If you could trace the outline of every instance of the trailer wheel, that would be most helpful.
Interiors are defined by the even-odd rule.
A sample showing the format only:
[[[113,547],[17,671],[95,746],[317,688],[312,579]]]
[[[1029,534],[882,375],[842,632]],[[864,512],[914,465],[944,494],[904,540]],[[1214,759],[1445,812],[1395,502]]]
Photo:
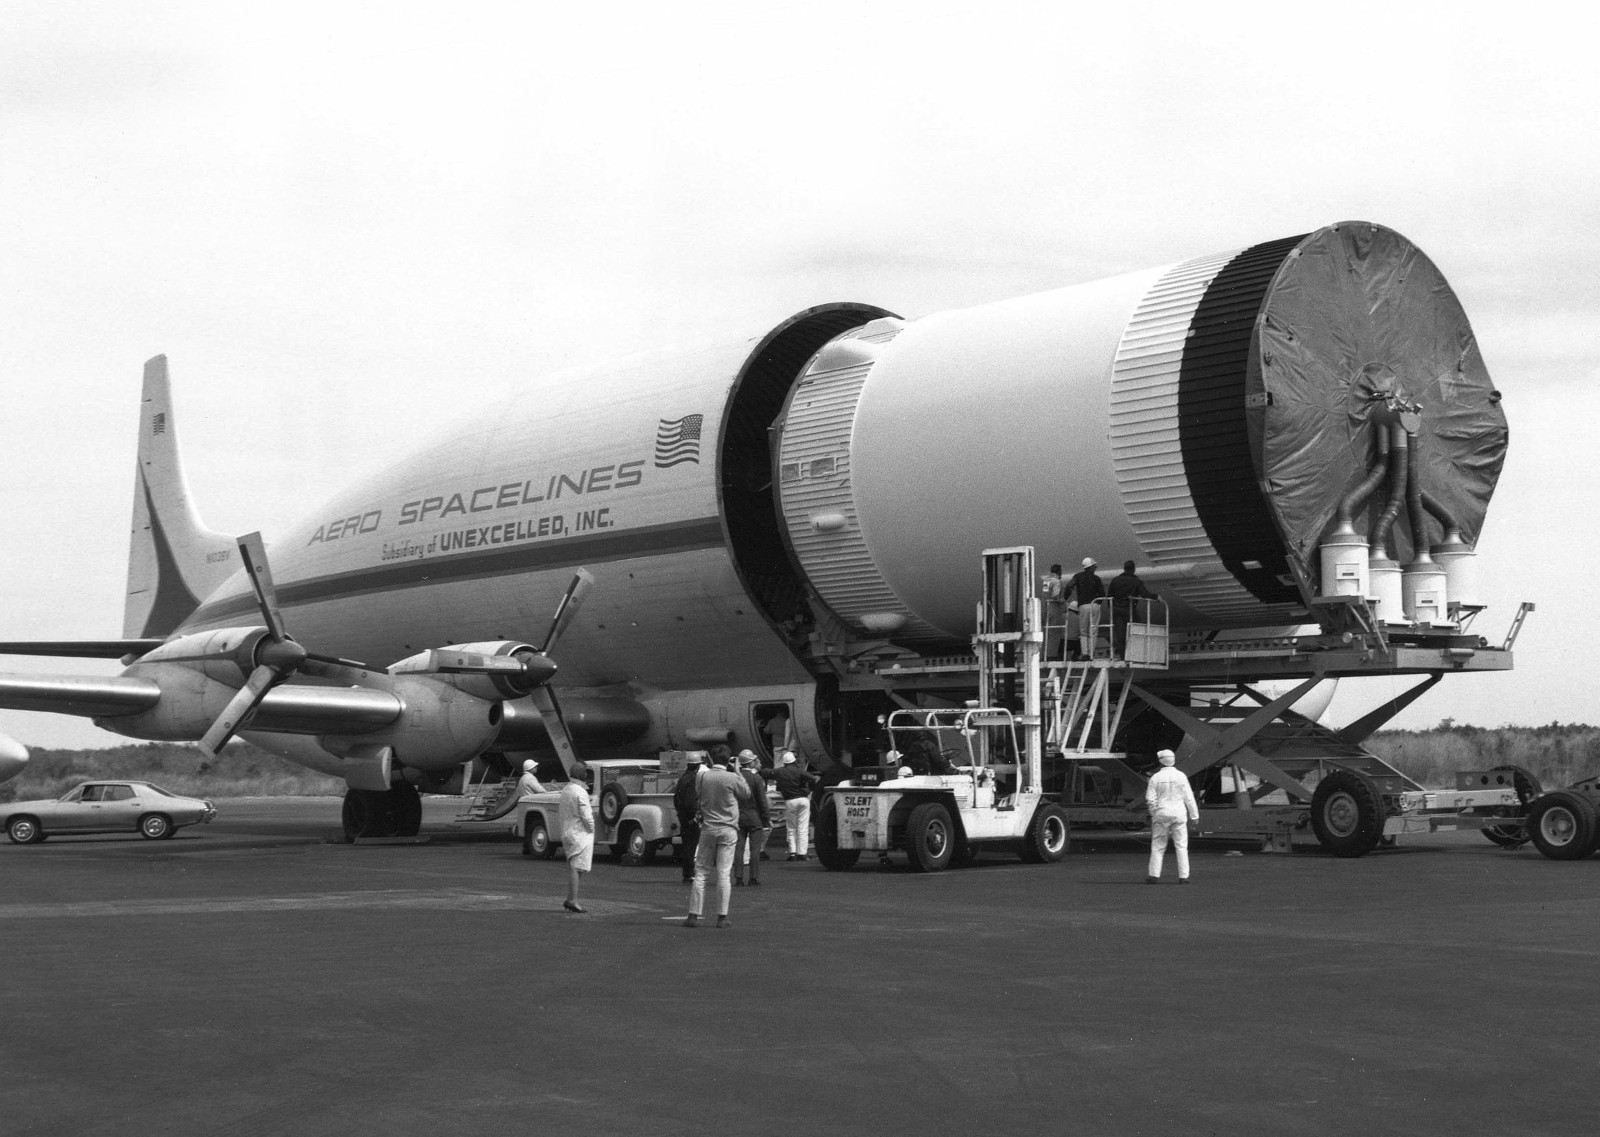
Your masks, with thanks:
[[[1588,856],[1594,851],[1599,830],[1595,806],[1586,798],[1570,791],[1556,791],[1539,797],[1530,808],[1526,824],[1533,844],[1547,858],[1559,860],[1577,860]]]
[[[1322,847],[1337,857],[1352,858],[1364,855],[1380,845],[1386,811],[1381,794],[1368,778],[1353,771],[1337,769],[1324,776],[1314,791],[1311,809],[1312,826]]]
[[[1070,839],[1068,818],[1059,807],[1050,803],[1040,803],[1023,839],[1020,854],[1023,860],[1030,863],[1054,863],[1060,861],[1066,852]]]
[[[949,812],[943,804],[929,802],[916,806],[911,812],[906,829],[906,847],[912,870],[920,872],[937,872],[947,867],[955,851],[956,835]]]
[[[1509,775],[1521,806],[1525,814],[1529,803],[1543,793],[1542,784],[1534,774],[1520,766],[1507,765],[1491,768],[1489,774],[1504,773]],[[1496,844],[1509,849],[1519,848],[1530,840],[1530,829],[1525,823],[1519,826],[1485,826],[1482,831],[1486,838]]]
[[[859,859],[860,849],[839,849],[837,808],[832,799],[828,798],[822,803],[816,827],[816,849],[819,862],[828,871],[844,871],[853,867]]]

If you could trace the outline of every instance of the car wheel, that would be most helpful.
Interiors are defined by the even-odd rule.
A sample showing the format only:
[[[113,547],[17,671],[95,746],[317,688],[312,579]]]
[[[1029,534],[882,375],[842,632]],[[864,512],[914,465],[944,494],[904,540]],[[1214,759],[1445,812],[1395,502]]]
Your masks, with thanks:
[[[151,840],[164,839],[170,837],[175,830],[170,818],[161,814],[147,814],[140,818],[138,826],[139,831],[144,838]]]
[[[937,872],[947,867],[954,853],[956,842],[956,836],[949,812],[943,804],[929,801],[915,807],[909,817],[906,830],[906,846],[912,870],[920,872]]]
[[[42,842],[45,838],[45,834],[36,819],[30,816],[19,816],[11,818],[7,827],[7,833],[10,840],[17,844],[28,844]]]
[[[1040,803],[1024,837],[1021,858],[1030,863],[1058,863],[1065,854],[1070,839],[1068,820],[1060,807],[1050,803]]]
[[[553,849],[548,830],[543,820],[537,815],[530,814],[524,823],[523,853],[527,856],[549,859],[552,855]]]
[[[626,864],[632,865],[641,863],[650,842],[646,839],[640,826],[635,822],[624,827],[619,840],[613,847],[619,860]]]
[[[818,860],[825,869],[832,871],[844,871],[853,867],[859,859],[860,849],[840,849],[838,843],[838,823],[837,808],[831,798],[825,799],[819,811],[816,829],[816,848]]]
[[[618,824],[629,800],[627,790],[618,783],[608,783],[602,790],[599,799],[599,810],[601,819],[608,828]]]
[[[1386,812],[1382,797],[1373,783],[1363,775],[1344,769],[1336,769],[1325,775],[1315,788],[1311,808],[1312,827],[1322,847],[1337,857],[1350,858],[1363,856],[1380,845]]]
[[[1599,831],[1596,808],[1585,796],[1568,791],[1556,791],[1540,797],[1531,805],[1526,823],[1533,845],[1547,858],[1559,860],[1579,860],[1594,852]]]

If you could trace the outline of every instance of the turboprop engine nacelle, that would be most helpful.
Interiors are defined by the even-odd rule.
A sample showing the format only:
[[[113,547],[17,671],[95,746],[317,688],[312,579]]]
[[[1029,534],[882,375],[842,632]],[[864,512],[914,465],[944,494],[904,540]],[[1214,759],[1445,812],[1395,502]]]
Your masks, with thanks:
[[[160,691],[153,706],[137,714],[94,719],[98,725],[129,737],[163,741],[192,741],[201,737],[228,705],[255,666],[257,649],[269,633],[265,627],[236,627],[185,635],[155,648],[125,668],[121,675],[150,682]]]
[[[520,641],[486,641],[451,645],[414,654],[391,665],[388,669],[391,674],[428,675],[436,681],[486,700],[516,699],[525,696],[536,687],[548,681],[557,671],[556,665],[535,647]]]
[[[334,731],[323,734],[318,740],[324,748],[337,755],[351,755],[358,747],[369,752],[377,748],[392,747],[394,763],[426,771],[443,771],[476,757],[494,742],[500,727],[502,713],[499,698],[483,699],[429,675],[394,675],[387,687],[400,703],[399,716],[390,724],[375,730],[345,734]]]
[[[269,633],[264,626],[249,626],[219,629],[185,635],[158,646],[129,665],[122,674],[137,677],[158,678],[157,665],[179,667],[236,689],[245,680],[257,664],[257,650]]]

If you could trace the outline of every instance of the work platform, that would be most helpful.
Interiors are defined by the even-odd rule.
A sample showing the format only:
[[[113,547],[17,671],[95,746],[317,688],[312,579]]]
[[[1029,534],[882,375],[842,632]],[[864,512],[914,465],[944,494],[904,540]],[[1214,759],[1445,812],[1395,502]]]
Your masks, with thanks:
[[[1360,856],[1407,832],[1476,827],[1503,834],[1527,804],[1509,767],[1488,772],[1484,781],[1453,790],[1429,790],[1364,747],[1363,742],[1447,675],[1512,669],[1512,646],[1526,607],[1501,646],[1455,628],[1406,628],[1375,625],[1358,605],[1338,604],[1312,635],[1166,633],[1163,616],[1132,620],[1117,659],[1108,638],[1096,638],[1089,658],[1038,663],[1046,789],[1078,828],[1141,829],[1144,788],[1159,748],[1178,752],[1178,768],[1192,779],[1201,805],[1200,835],[1258,841],[1264,849],[1288,850],[1294,842],[1314,840],[1338,856]],[[979,694],[978,657],[961,655],[865,661],[843,684],[882,687],[907,704],[929,705]],[[1323,681],[1375,676],[1416,676],[1417,683],[1345,727],[1329,728],[1291,709]],[[1047,643],[1074,639],[1071,623],[1028,631]],[[1003,687],[1009,669],[991,669]],[[1019,656],[1016,688],[1026,687]]]

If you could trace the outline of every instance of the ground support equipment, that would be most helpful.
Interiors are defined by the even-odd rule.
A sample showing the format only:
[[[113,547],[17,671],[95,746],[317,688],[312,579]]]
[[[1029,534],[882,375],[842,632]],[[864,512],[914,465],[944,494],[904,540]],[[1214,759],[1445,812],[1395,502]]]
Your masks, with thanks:
[[[1045,792],[1077,830],[1144,830],[1143,795],[1159,749],[1172,748],[1200,798],[1200,835],[1251,842],[1275,851],[1313,840],[1334,856],[1359,857],[1405,834],[1478,827],[1495,839],[1516,840],[1530,796],[1512,774],[1441,791],[1428,790],[1363,746],[1365,740],[1447,675],[1511,669],[1510,640],[1499,648],[1456,627],[1405,627],[1380,623],[1361,597],[1334,597],[1313,606],[1319,629],[1308,635],[1169,634],[1158,602],[1134,616],[1122,659],[1102,640],[1094,641],[1087,659],[1048,661],[1024,653],[1017,668],[985,667],[983,644],[966,666],[967,690],[989,695],[987,706],[1013,708],[1025,724],[1027,692],[1037,686]],[[1341,730],[1320,725],[1290,709],[1324,679],[1414,675],[1415,685]],[[933,660],[886,660],[873,664],[871,678],[908,706],[961,697],[959,656]],[[1540,813],[1548,839],[1532,834],[1536,844],[1591,851],[1600,840],[1600,792],[1588,798],[1575,789]]]

